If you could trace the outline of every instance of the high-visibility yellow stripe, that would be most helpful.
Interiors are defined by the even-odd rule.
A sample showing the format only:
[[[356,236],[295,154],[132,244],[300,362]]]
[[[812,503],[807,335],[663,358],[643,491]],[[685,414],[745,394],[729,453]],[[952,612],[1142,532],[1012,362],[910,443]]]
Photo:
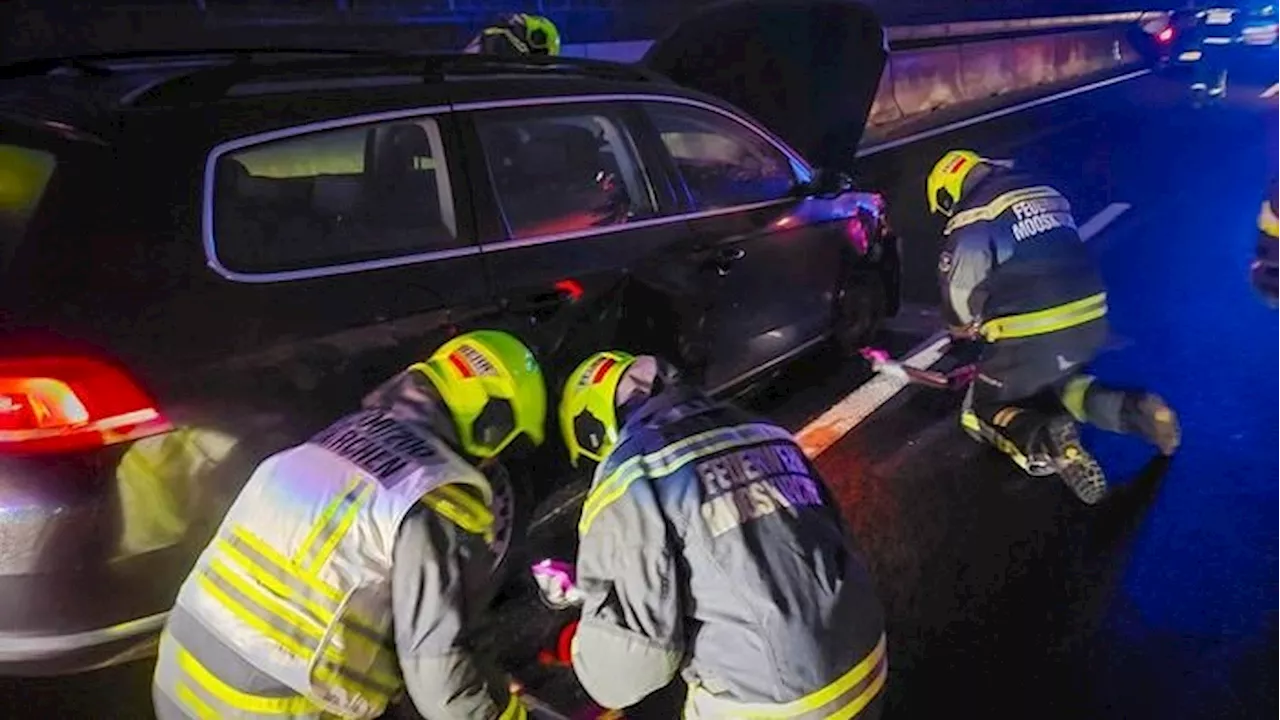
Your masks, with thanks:
[[[321,598],[304,591],[294,585],[296,575],[281,575],[271,569],[262,567],[238,548],[221,537],[216,542],[218,549],[242,571],[276,594],[304,608],[313,615],[323,624],[327,625],[332,619],[337,608],[325,598]]]
[[[704,689],[695,685],[690,694],[690,703],[695,709],[705,707],[712,717],[733,718],[737,720],[847,720],[855,717],[878,696],[887,678],[886,638],[882,633],[875,647],[851,669],[824,687],[799,699],[786,703],[741,703],[709,696]]]
[[[274,624],[275,617],[266,618],[258,614],[233,597],[214,581],[212,575],[200,574],[199,581],[202,587],[220,602],[230,612],[240,620],[276,642],[305,663],[310,663],[316,652],[316,645],[304,644],[305,640]],[[343,659],[335,647],[327,646],[324,658],[316,669],[316,675],[326,682],[342,687],[356,694],[381,696],[385,690],[376,684],[371,685],[347,678],[340,672],[343,668]],[[300,627],[291,627],[290,630],[305,630]]]
[[[868,705],[875,700],[886,683],[888,674],[886,665],[882,664],[876,676],[868,687],[861,694],[854,698],[845,706],[830,716],[830,720],[850,720],[858,715]]]
[[[579,526],[579,534],[585,533],[598,515],[609,505],[624,495],[631,484],[642,477],[659,478],[673,473],[694,460],[738,447],[772,441],[793,439],[790,434],[778,427],[760,423],[753,423],[727,428],[720,428],[693,435],[648,455],[631,457],[591,490],[584,504]]]
[[[1042,310],[991,319],[981,325],[980,332],[987,341],[1022,338],[1055,332],[1096,320],[1107,314],[1106,293],[1098,293],[1085,298]]]
[[[271,596],[243,578],[215,557],[209,564],[209,570],[217,575],[218,579],[229,584],[262,611],[271,617],[279,620],[283,626],[304,633],[318,643],[322,638],[327,624],[319,619],[299,611],[281,599]]]
[[[306,565],[305,561],[311,552],[313,546],[331,518],[337,514],[349,495],[359,486],[359,476],[353,476],[348,482],[342,494],[333,497],[323,510],[294,554],[292,560],[294,565]]]
[[[222,606],[243,622],[267,636],[304,661],[309,661],[315,648],[306,647],[300,639],[273,625],[270,621],[255,614],[234,599],[208,575],[203,574],[197,579],[203,589],[220,602]]]
[[[984,439],[1009,457],[1022,469],[1029,472],[1031,467],[1029,458],[1025,456],[1016,444],[1001,434],[994,428],[981,421],[973,411],[964,411],[960,418],[962,426],[977,433]]]
[[[335,603],[340,603],[344,595],[337,589],[330,586],[314,576],[301,573],[293,563],[260,539],[240,526],[234,526],[231,531],[233,536],[232,540],[242,542],[275,566],[278,572],[300,580],[316,591]]]
[[[993,220],[1017,203],[1036,199],[1057,198],[1063,198],[1053,187],[1043,186],[1035,186],[1011,191],[998,196],[983,206],[967,209],[955,215],[946,225],[944,229],[944,235],[948,235],[958,229],[979,222]]]
[[[343,687],[349,691],[363,696],[376,698],[382,702],[386,702],[397,693],[403,682],[397,677],[376,677],[359,672],[336,660],[325,659],[317,663],[314,672],[326,682]]]
[[[289,697],[266,697],[249,694],[227,684],[210,672],[192,655],[184,648],[178,647],[178,666],[196,683],[203,689],[232,708],[260,714],[299,715],[317,712],[319,708],[306,698],[300,695]]]
[[[523,703],[520,702],[516,694],[512,693],[509,697],[508,703],[506,707],[500,715],[498,720],[525,720],[527,717],[527,711]]]
[[[1077,422],[1086,422],[1085,398],[1089,388],[1095,380],[1094,376],[1080,375],[1070,380],[1063,389],[1060,399],[1065,408]]]
[[[327,530],[323,543],[309,565],[307,570],[312,574],[317,573],[323,566],[335,548],[352,524],[360,508],[372,493],[372,485],[364,483],[356,496],[346,505],[340,518],[332,528]]]
[[[499,27],[491,27],[483,29],[483,34],[487,36],[500,35],[506,37],[520,53],[528,54],[530,52],[529,47],[526,43],[507,29]]]
[[[485,536],[486,540],[491,540],[493,535],[494,517],[491,510],[482,502],[462,489],[452,485],[445,485],[429,492],[422,501],[436,512],[470,533]]]
[[[219,714],[184,683],[179,683],[176,687],[177,698],[185,707],[189,711],[200,720],[218,720]]]
[[[1258,227],[1260,231],[1274,238],[1280,236],[1280,222],[1275,211],[1272,208],[1269,200],[1263,202],[1260,211],[1258,218]]]

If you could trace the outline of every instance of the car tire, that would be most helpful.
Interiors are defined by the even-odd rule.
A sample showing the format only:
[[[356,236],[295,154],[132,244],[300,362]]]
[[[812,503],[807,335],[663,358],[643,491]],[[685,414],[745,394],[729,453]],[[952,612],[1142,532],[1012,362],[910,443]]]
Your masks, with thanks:
[[[513,481],[508,470],[500,463],[495,463],[484,471],[493,491],[493,511],[495,526],[495,539],[489,546],[494,555],[491,577],[491,585],[495,591],[503,586],[512,572],[512,559],[520,554],[513,551],[516,544],[523,540],[528,526],[531,507],[530,493],[524,485]]]
[[[849,273],[837,292],[832,333],[834,344],[839,353],[846,358],[860,357],[859,350],[873,342],[885,319],[888,306],[885,282],[880,272],[873,270],[860,270]]]

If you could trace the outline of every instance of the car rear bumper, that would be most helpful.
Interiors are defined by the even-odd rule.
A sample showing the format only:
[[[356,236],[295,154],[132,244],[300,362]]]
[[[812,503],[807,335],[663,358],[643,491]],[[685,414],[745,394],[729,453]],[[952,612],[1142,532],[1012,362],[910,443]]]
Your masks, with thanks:
[[[0,462],[0,675],[66,674],[126,661],[149,653],[180,586],[257,459],[242,457],[220,438],[189,430],[179,430],[71,461],[4,458]]]
[[[168,616],[168,612],[162,612],[106,627],[84,631],[59,634],[28,634],[0,633],[0,675],[38,676],[43,675],[60,675],[96,669],[154,655],[158,636]]]

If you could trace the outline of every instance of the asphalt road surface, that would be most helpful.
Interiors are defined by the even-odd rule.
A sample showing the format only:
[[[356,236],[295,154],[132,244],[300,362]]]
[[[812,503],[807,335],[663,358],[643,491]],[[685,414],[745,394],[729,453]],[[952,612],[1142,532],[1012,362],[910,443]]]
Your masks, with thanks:
[[[1182,415],[1185,445],[1171,461],[1156,460],[1138,440],[1087,431],[1086,437],[1119,489],[1107,503],[1091,509],[1078,504],[1056,480],[1023,478],[1004,458],[969,441],[956,426],[958,395],[911,387],[890,397],[817,458],[855,530],[889,614],[890,657],[887,718],[973,717],[1225,719],[1277,717],[1277,459],[1280,356],[1276,313],[1253,296],[1247,278],[1261,196],[1277,168],[1277,102],[1259,95],[1275,78],[1237,83],[1222,106],[1193,111],[1180,80],[1145,76],[1021,113],[870,155],[864,160],[864,181],[888,194],[893,224],[905,241],[908,310],[885,340],[899,353],[931,334],[938,224],[924,215],[923,178],[930,164],[948,147],[967,147],[1041,171],[1072,199],[1080,224],[1097,216],[1089,242],[1108,280],[1115,340],[1094,365],[1095,373],[1114,383],[1146,386],[1164,395]],[[68,678],[0,681],[0,718],[146,719],[150,716],[147,663]],[[800,364],[753,402],[759,409],[801,433],[869,376],[865,367],[819,356]],[[561,622],[517,590],[506,600],[487,642],[548,698],[565,702],[573,684],[565,671],[535,667],[534,644],[551,640]],[[537,529],[538,548],[564,549],[578,508],[570,501],[560,514]],[[676,717],[653,709],[646,716]]]

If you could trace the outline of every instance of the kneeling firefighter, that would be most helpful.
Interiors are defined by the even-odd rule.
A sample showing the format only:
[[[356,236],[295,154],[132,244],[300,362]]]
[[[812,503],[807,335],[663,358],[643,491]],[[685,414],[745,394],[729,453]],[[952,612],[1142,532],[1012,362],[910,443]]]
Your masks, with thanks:
[[[560,54],[561,40],[558,27],[547,17],[523,13],[514,13],[503,17],[497,22],[484,28],[465,48],[464,52],[472,54],[487,54],[503,56],[556,56]]]
[[[571,653],[577,679],[598,704],[614,709],[632,706],[682,674],[689,687],[685,718],[879,718],[887,667],[883,611],[832,496],[790,434],[680,382],[674,370],[658,358],[615,352],[596,353],[569,376],[559,410],[560,426],[573,464],[587,458],[599,463],[580,518],[575,589],[583,606]]]
[[[305,443],[273,455],[257,467],[182,587],[161,639],[152,693],[158,718],[376,718],[406,690],[419,712],[427,719],[526,718],[526,711],[501,675],[481,668],[460,640],[486,599],[492,559],[486,539],[493,533],[492,489],[477,464],[496,457],[521,436],[539,444],[544,437],[546,398],[542,375],[529,350],[516,338],[498,331],[477,331],[454,337],[424,362],[413,365],[366,397],[364,409],[337,421]]]
[[[1160,397],[1149,392],[1111,389],[1081,371],[1098,353],[1108,334],[1106,294],[1100,272],[1078,233],[1068,201],[1057,191],[1013,170],[1011,162],[990,160],[964,149],[946,153],[929,174],[927,188],[930,210],[948,216],[939,267],[943,311],[957,336],[980,337],[985,342],[976,377],[964,401],[961,424],[970,435],[995,445],[1033,475],[1057,474],[1084,503],[1093,504],[1105,497],[1107,486],[1101,467],[1080,442],[1077,421],[1086,421],[1109,431],[1140,435],[1170,456],[1181,441],[1176,415]]]

